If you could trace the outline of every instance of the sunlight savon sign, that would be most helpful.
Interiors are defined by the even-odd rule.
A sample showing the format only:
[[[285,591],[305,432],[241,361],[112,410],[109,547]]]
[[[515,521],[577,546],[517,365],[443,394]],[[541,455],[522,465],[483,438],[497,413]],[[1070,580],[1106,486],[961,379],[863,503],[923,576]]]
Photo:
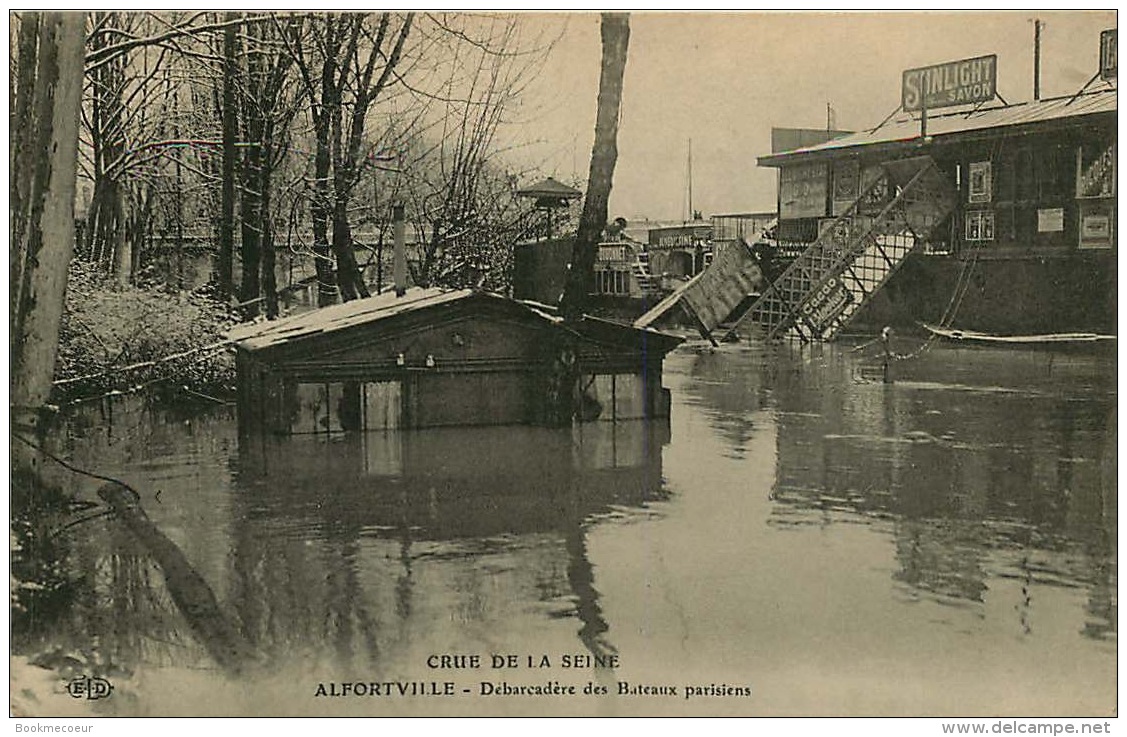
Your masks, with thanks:
[[[902,74],[902,106],[906,112],[983,102],[996,96],[997,55],[988,55],[906,70]]]

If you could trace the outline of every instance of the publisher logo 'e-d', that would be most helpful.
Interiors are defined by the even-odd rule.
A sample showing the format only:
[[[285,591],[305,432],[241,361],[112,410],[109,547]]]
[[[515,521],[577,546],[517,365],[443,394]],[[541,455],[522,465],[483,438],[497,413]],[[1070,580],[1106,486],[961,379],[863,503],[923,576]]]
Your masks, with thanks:
[[[97,700],[110,696],[113,690],[112,684],[104,678],[82,676],[72,680],[67,684],[66,691],[74,698],[84,698],[88,700]]]

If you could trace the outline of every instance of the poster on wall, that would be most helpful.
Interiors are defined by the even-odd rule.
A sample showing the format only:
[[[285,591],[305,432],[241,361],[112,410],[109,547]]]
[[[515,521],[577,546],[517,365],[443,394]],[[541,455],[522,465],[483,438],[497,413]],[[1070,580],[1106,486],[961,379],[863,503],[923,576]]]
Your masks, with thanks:
[[[1064,208],[1045,208],[1038,210],[1038,232],[1043,233],[1062,232],[1064,229]]]
[[[968,202],[973,203],[985,203],[991,201],[992,191],[992,180],[991,161],[973,162],[969,165],[969,191]]]
[[[1077,182],[1077,197],[1082,198],[1112,197],[1115,191],[1116,175],[1116,147],[1113,142],[1105,146],[1098,146],[1086,145],[1081,147],[1079,155],[1081,172]]]
[[[1101,207],[1083,209],[1080,218],[1080,229],[1079,248],[1110,248],[1113,244],[1113,215],[1108,209]]]
[[[780,205],[780,217],[787,218],[821,217],[826,214],[826,201],[828,172],[826,164],[816,163],[785,167],[780,170],[779,201]]]
[[[860,161],[845,161],[835,163],[833,170],[833,212],[834,216],[843,214],[852,206],[859,196],[860,172]]]
[[[992,241],[994,238],[994,215],[993,211],[974,211],[966,213],[965,228],[965,240],[970,241]]]

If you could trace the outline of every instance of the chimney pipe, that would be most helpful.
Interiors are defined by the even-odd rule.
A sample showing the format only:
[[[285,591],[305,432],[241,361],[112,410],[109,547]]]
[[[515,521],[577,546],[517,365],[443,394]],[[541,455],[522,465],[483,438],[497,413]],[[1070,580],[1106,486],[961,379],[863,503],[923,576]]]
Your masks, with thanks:
[[[393,235],[394,248],[393,267],[393,275],[395,292],[397,297],[402,297],[406,291],[406,279],[407,273],[405,247],[405,227],[404,204],[395,202],[392,207]]]

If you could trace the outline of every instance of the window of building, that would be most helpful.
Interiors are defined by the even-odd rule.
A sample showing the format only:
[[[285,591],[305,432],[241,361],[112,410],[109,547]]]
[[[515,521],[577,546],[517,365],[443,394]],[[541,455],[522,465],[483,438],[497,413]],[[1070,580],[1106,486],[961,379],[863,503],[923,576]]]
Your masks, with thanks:
[[[581,381],[585,404],[591,413],[591,419],[597,416],[599,420],[607,421],[641,419],[646,418],[645,383],[643,378],[640,374],[620,373],[618,374],[607,374],[585,375]]]
[[[1065,158],[1066,150],[1056,145],[1037,149],[1036,154],[1035,172],[1037,185],[1037,200],[1044,202],[1068,197],[1068,184],[1066,175],[1067,165]]]
[[[993,172],[995,201],[1001,203],[1013,203],[1017,198],[1017,161],[1015,155],[1005,155],[1000,157]]]
[[[606,269],[595,272],[595,285],[596,293],[603,294],[629,294],[629,275],[627,271]]]
[[[1017,151],[1015,158],[1015,177],[1016,189],[1015,198],[1020,201],[1031,201],[1035,199],[1037,190],[1036,172],[1034,164],[1034,152],[1028,148]]]
[[[977,230],[990,236],[978,240],[992,240],[1002,247],[1031,248],[1064,247],[1070,244],[1064,229],[1055,224],[1059,219],[1054,213],[1067,209],[1073,197],[1073,176],[1072,167],[1076,166],[1074,149],[1052,140],[1039,140],[1033,144],[1028,142],[999,144],[999,149],[992,158],[990,175],[993,180],[993,197],[988,200],[994,219],[993,228],[985,228],[979,218]],[[973,201],[973,178],[968,177],[968,200]],[[977,228],[968,216],[966,220],[966,234]]]

